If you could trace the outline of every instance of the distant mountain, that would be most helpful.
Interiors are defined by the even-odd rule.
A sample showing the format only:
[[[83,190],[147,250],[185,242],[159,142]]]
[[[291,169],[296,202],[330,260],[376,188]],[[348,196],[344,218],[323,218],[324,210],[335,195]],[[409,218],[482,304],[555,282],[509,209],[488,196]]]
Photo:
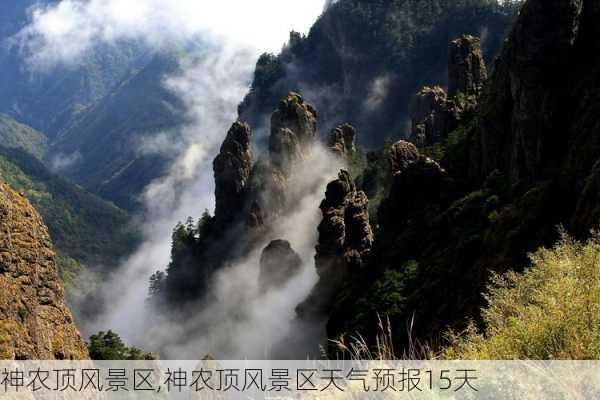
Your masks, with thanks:
[[[59,132],[68,121],[83,108],[89,106],[104,96],[129,73],[139,69],[149,61],[149,52],[140,43],[132,42],[123,43],[118,46],[103,45],[91,50],[82,63],[68,66],[58,66],[48,70],[33,70],[17,46],[11,46],[11,40],[29,21],[28,9],[34,5],[50,4],[54,1],[23,0],[14,2],[4,2],[1,7],[0,18],[0,91],[0,111],[10,115],[47,134],[51,138]]]
[[[136,245],[138,238],[130,223],[130,217],[126,212],[51,173],[38,159],[20,149],[10,149],[0,145],[0,177],[12,187],[26,196],[42,216],[50,231],[51,237],[57,250],[65,256],[91,267],[115,267],[120,258],[128,254]]]
[[[397,0],[393,1],[371,0],[339,0],[331,5],[313,26],[308,37],[293,32],[289,43],[280,55],[264,54],[258,62],[252,89],[239,108],[240,118],[255,127],[268,126],[267,119],[279,100],[290,90],[298,91],[318,108],[321,134],[326,134],[337,125],[348,122],[358,129],[361,144],[370,147],[379,147],[386,138],[401,138],[408,132],[410,99],[424,85],[445,83],[447,50],[449,41],[463,34],[470,34],[483,37],[484,53],[488,61],[495,57],[514,18],[514,10],[500,6],[496,0]]]
[[[47,146],[47,139],[44,134],[28,126],[18,122],[8,115],[0,113],[0,141],[2,145],[8,148],[17,148],[23,150],[41,160],[45,153]]]
[[[66,176],[85,187],[127,209],[133,210],[138,208],[137,197],[150,182],[164,173],[169,161],[169,155],[161,154],[142,154],[139,150],[143,141],[159,133],[174,134],[175,128],[182,123],[184,108],[180,100],[163,86],[163,77],[178,69],[177,56],[169,54],[154,57],[144,68],[125,79],[107,95],[92,106],[80,112],[54,141],[50,149],[50,159],[58,157],[74,158],[78,161],[71,167],[60,171]]]
[[[37,148],[34,156],[45,159],[55,170],[77,183],[124,208],[135,210],[139,208],[137,198],[147,184],[164,173],[168,159],[163,155],[145,155],[138,152],[141,142],[150,135],[160,132],[172,131],[181,121],[182,106],[173,95],[163,88],[163,77],[177,68],[177,57],[172,54],[157,56],[139,41],[121,42],[117,45],[101,44],[88,53],[80,64],[65,66],[57,66],[41,71],[31,67],[17,46],[9,46],[14,37],[29,21],[28,9],[34,5],[50,4],[54,1],[25,0],[0,5],[0,71],[0,111],[44,133],[48,137],[46,149]]]

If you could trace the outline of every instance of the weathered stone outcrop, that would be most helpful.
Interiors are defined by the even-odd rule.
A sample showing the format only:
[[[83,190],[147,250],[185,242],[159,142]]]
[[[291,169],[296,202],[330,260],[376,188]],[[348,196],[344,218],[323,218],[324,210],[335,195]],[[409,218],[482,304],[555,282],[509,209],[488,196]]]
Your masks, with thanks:
[[[325,197],[320,207],[323,217],[318,229],[319,235],[315,260],[319,281],[311,293],[308,299],[297,308],[298,315],[304,318],[313,318],[325,315],[330,308],[335,295],[349,274],[360,269],[366,261],[370,253],[375,238],[369,220],[368,205],[369,201],[364,192],[358,191],[348,172],[341,171],[337,180],[330,182],[327,187]]]
[[[356,149],[356,141],[357,133],[355,128],[349,124],[343,124],[332,130],[328,140],[328,146],[333,153],[343,158],[352,155]]]
[[[316,137],[316,130],[317,114],[315,109],[309,104],[297,93],[290,92],[285,98],[281,100],[276,111],[273,114],[271,120],[271,136],[278,136],[280,131],[290,130],[283,136],[289,136],[290,133],[294,135],[300,145],[303,152],[309,151]],[[271,151],[272,154],[276,159],[278,154]]]
[[[588,63],[579,63],[576,46],[579,34],[587,34],[581,23],[582,6],[586,2],[586,11],[592,14],[593,1],[571,0],[529,0],[523,6],[519,17],[496,63],[481,105],[479,146],[473,149],[473,175],[483,179],[490,173],[497,169],[507,174],[512,182],[522,181],[531,182],[555,174],[559,163],[563,159],[568,148],[570,127],[574,127],[570,118],[572,105],[585,99],[586,88],[582,88],[569,100],[569,89],[580,85],[570,85],[570,80],[585,82],[592,72]],[[579,119],[585,114],[584,110],[579,110]],[[589,152],[577,153],[577,158]],[[598,38],[587,37],[597,43]],[[588,171],[595,160],[588,164]],[[581,49],[586,53],[591,50]]]
[[[417,93],[413,101],[410,113],[412,124],[411,141],[419,147],[429,146],[444,141],[453,130],[457,128],[466,111],[474,109],[487,76],[487,71],[481,49],[480,38],[466,35],[451,42],[449,46],[448,75],[448,94],[440,86],[432,87],[425,87]]]
[[[85,359],[89,357],[86,347],[73,321],[73,317],[65,302],[63,285],[58,275],[55,259],[55,255],[48,231],[40,216],[23,196],[15,192],[4,183],[0,183],[0,359]]]
[[[412,224],[420,224],[425,219],[434,217],[447,202],[452,190],[452,182],[447,172],[435,161],[416,152],[408,143],[401,141],[392,146],[390,153],[390,164],[392,169],[393,181],[389,196],[382,203],[379,210],[379,218],[382,234],[386,237],[394,237],[396,233],[405,229]],[[405,149],[401,152],[392,149]]]
[[[479,38],[468,35],[463,36],[451,42],[449,48],[448,77],[448,97],[453,98],[461,93],[467,96],[474,95],[479,95],[483,85],[487,78],[487,70],[481,48],[481,42]]]
[[[420,147],[423,147],[443,140],[447,132],[446,124],[447,124],[446,111],[448,99],[445,91],[440,87],[425,87],[415,95],[411,108],[411,141]]]
[[[420,157],[419,152],[413,143],[401,140],[390,146],[388,157],[391,175],[393,175],[406,169],[411,164],[417,161]]]
[[[300,257],[292,248],[289,242],[284,240],[274,240],[263,250],[260,260],[259,287],[263,290],[271,288],[281,288],[300,271],[302,265],[302,261]]]
[[[302,97],[298,94],[291,92],[279,104],[277,109],[272,116],[268,155],[257,162],[252,171],[250,179],[254,184],[250,194],[250,208],[247,218],[248,226],[256,228],[262,226],[282,212],[286,208],[289,180],[293,175],[295,167],[308,157],[316,138],[316,128],[317,114],[313,107],[304,101]]]
[[[246,189],[252,166],[252,156],[250,147],[251,129],[246,123],[235,122],[230,129],[221,147],[219,155],[215,159],[213,165],[215,181],[215,199],[216,203],[215,216],[217,226],[222,230],[232,223],[239,215],[245,204]]]

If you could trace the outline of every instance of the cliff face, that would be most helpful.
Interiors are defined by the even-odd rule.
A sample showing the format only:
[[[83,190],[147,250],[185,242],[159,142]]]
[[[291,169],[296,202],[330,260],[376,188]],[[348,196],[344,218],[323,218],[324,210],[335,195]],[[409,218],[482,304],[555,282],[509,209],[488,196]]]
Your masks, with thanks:
[[[327,143],[331,151],[339,157],[343,158],[351,156],[356,150],[356,143],[357,133],[355,128],[349,124],[343,124],[332,130]]]
[[[489,61],[495,57],[514,18],[513,9],[487,0],[475,0],[467,2],[448,0],[375,1],[371,0],[340,0],[334,2],[327,8],[306,37],[294,33],[279,56],[265,54],[258,61],[252,88],[239,108],[240,119],[247,121],[253,126],[263,125],[271,111],[289,90],[296,90],[309,97],[319,111],[321,125],[327,128],[320,133],[325,135],[342,121],[351,123],[361,134],[358,144],[377,148],[387,137],[398,138],[405,137],[410,98],[404,94],[417,92],[422,86],[437,82],[439,76],[444,75],[447,63],[446,52],[449,41],[465,33],[475,35],[480,34],[483,22],[487,33],[483,46]]]
[[[418,92],[413,100],[411,111],[411,141],[420,147],[429,146],[443,142],[448,139],[448,135],[458,127],[467,112],[472,111],[476,106],[484,83],[487,78],[487,71],[481,48],[480,38],[468,35],[464,35],[450,43],[448,53],[448,94],[440,86],[430,87],[425,87]]]
[[[86,347],[75,325],[64,298],[64,290],[58,274],[54,258],[55,256],[48,231],[41,218],[25,198],[11,189],[5,183],[0,183],[0,357],[5,359],[85,359],[89,357]]]
[[[448,89],[448,95],[452,98],[461,93],[465,95],[474,95],[478,94],[487,78],[487,70],[482,52],[480,39],[470,35],[465,35],[452,41],[449,47],[449,52]]]
[[[219,155],[215,159],[213,165],[215,180],[215,216],[216,224],[222,231],[233,223],[239,215],[245,204],[246,189],[252,166],[252,155],[250,147],[251,130],[247,124],[236,122],[231,127],[221,147]]]
[[[369,202],[365,193],[357,189],[347,171],[341,171],[338,178],[328,184],[325,197],[320,206],[323,218],[318,227],[319,234],[316,249],[315,262],[316,270],[319,276],[319,280],[307,299],[297,307],[297,314],[302,318],[317,318],[325,316],[331,311],[332,304],[345,281],[360,271],[365,264],[372,248],[374,237],[369,218],[368,206]]]
[[[584,20],[592,18],[594,3],[589,2],[583,11],[583,0],[553,0],[549,1],[531,0],[526,2],[496,64],[481,107],[479,147],[475,152],[474,175],[484,178],[495,169],[505,172],[513,183],[519,181],[531,182],[553,176],[559,171],[569,145],[569,133],[574,124],[571,113],[571,100],[581,105],[586,93],[571,91],[576,87],[580,89],[580,84],[573,86],[571,82],[585,82],[593,71],[589,62],[580,63],[595,41],[591,27],[586,29]],[[579,109],[574,117],[578,120],[588,113],[586,109]],[[589,42],[588,48],[578,52],[577,43]],[[590,137],[589,132],[579,132],[577,136]],[[584,151],[578,157],[584,156],[590,151]]]
[[[299,272],[302,265],[302,261],[300,257],[292,248],[289,242],[284,240],[274,240],[264,249],[261,255],[260,262],[259,287],[263,290],[271,288],[280,288],[284,285]]]
[[[250,192],[250,211],[247,219],[249,227],[262,227],[282,212],[287,205],[288,183],[297,165],[307,157],[316,139],[316,132],[317,114],[314,108],[309,104],[297,93],[291,92],[281,100],[271,119],[271,133],[269,139],[268,153],[261,159],[257,163],[252,170],[251,179],[255,183]]]
[[[393,330],[397,336],[400,348],[408,343],[405,326],[413,325],[412,336],[437,343],[448,326],[461,331],[469,317],[480,323],[480,309],[485,303],[483,296],[491,275],[528,265],[527,254],[542,246],[549,246],[558,239],[557,227],[561,225],[579,236],[585,236],[600,224],[600,202],[597,197],[600,186],[600,99],[597,89],[600,83],[600,30],[597,23],[600,13],[598,2],[583,0],[527,0],[488,79],[470,113],[462,116],[450,140],[441,142],[443,154],[434,161],[418,154],[407,144],[396,144],[390,152],[393,180],[390,191],[379,210],[380,225],[367,267],[368,272],[346,283],[343,292],[353,295],[337,296],[328,327],[329,337],[357,331],[370,334],[377,323],[376,314],[392,316]],[[476,92],[473,75],[482,70],[472,57],[465,57],[460,39],[449,48],[461,44],[455,52],[471,72],[458,74],[449,64],[451,91]]]

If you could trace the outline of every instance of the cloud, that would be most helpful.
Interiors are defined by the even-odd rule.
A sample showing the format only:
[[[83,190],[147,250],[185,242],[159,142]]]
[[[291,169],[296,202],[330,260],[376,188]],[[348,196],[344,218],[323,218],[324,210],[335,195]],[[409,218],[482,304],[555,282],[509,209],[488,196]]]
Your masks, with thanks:
[[[384,103],[388,96],[391,79],[390,75],[386,74],[375,78],[370,86],[369,93],[367,97],[364,102],[364,106],[367,110],[371,112],[375,111]]]
[[[63,172],[68,169],[72,168],[80,162],[82,157],[80,152],[74,152],[70,154],[57,154],[52,157],[50,161],[50,166],[53,171],[58,172]]]
[[[56,4],[34,7],[30,12],[32,21],[13,38],[12,43],[20,47],[33,67],[44,68],[58,64],[76,64],[98,44],[117,44],[127,40],[141,40],[154,49],[161,49],[173,42],[188,42],[199,36],[212,42],[226,42],[239,47],[259,49],[263,51],[275,52],[280,49],[291,30],[305,32],[323,10],[324,0],[260,0],[256,1],[224,0],[63,0]]]
[[[172,230],[176,223],[214,208],[214,184],[211,164],[229,127],[237,119],[237,106],[247,92],[258,55],[265,51],[277,52],[287,39],[291,29],[305,33],[324,8],[325,0],[261,0],[257,1],[233,0],[204,1],[198,0],[63,0],[58,4],[35,8],[31,13],[31,23],[13,38],[31,67],[43,70],[60,65],[76,65],[100,45],[120,45],[127,40],[141,40],[151,49],[160,51],[174,42],[189,50],[179,58],[179,71],[163,78],[163,85],[179,98],[186,107],[186,123],[175,132],[168,132],[136,141],[138,154],[172,154],[174,160],[167,173],[146,187],[142,199],[145,206],[141,227],[144,237],[143,242],[112,276],[103,282],[100,291],[110,306],[93,320],[78,321],[85,336],[108,328],[119,332],[127,342],[175,358],[200,357],[202,352],[218,353],[223,357],[261,356],[267,353],[253,350],[273,346],[292,330],[295,305],[307,295],[316,278],[313,260],[320,201],[327,181],[335,176],[339,166],[329,160],[317,149],[308,174],[298,176],[298,205],[280,225],[274,227],[271,239],[287,239],[302,256],[304,263],[302,273],[285,287],[264,295],[257,292],[254,278],[258,273],[258,259],[263,243],[247,258],[224,270],[217,276],[213,292],[218,301],[202,305],[204,311],[186,313],[179,325],[163,320],[155,320],[145,302],[150,274],[169,265]],[[317,351],[316,338],[303,331]],[[197,328],[211,322],[213,327],[202,332]],[[246,332],[243,337],[232,333],[239,330]]]

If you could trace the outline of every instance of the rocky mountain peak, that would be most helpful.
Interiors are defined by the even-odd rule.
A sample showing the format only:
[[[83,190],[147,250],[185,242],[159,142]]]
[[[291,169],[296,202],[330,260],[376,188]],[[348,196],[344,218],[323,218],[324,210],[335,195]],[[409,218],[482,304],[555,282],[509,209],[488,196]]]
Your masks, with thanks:
[[[368,209],[369,201],[365,193],[357,189],[348,172],[343,170],[339,174],[338,178],[327,185],[325,197],[320,206],[323,218],[318,227],[319,234],[315,262],[319,280],[309,296],[297,309],[298,314],[304,318],[312,318],[325,314],[331,306],[331,302],[346,278],[354,271],[363,266],[370,253],[374,240],[374,235],[370,222]]]
[[[328,146],[334,153],[340,157],[346,157],[354,153],[356,149],[356,145],[357,131],[351,124],[344,124],[333,129],[328,139]]]
[[[448,79],[448,94],[451,99],[459,93],[466,95],[478,95],[483,85],[487,78],[487,70],[481,48],[481,39],[470,35],[464,35],[459,38],[452,41],[449,46]]]
[[[0,353],[1,359],[36,359],[40,360],[65,359],[84,359],[89,358],[86,346],[75,325],[70,311],[65,302],[64,289],[57,270],[55,255],[48,231],[40,216],[25,198],[14,191],[4,183],[0,183]]]
[[[292,248],[290,242],[283,240],[273,240],[263,251],[260,260],[260,266],[259,285],[262,290],[270,288],[280,288],[291,279],[299,272],[302,265],[302,261],[300,257]]]
[[[400,140],[390,147],[388,156],[391,174],[393,175],[404,170],[412,163],[417,161],[420,156],[419,152],[414,144],[406,141]]]
[[[252,189],[250,195],[250,211],[247,217],[248,225],[255,228],[263,226],[272,218],[278,215],[286,206],[289,181],[299,163],[307,158],[316,139],[316,130],[317,114],[314,108],[303,99],[299,94],[291,92],[281,100],[271,119],[271,133],[269,139],[268,154],[260,159],[252,169],[250,180],[257,183]]]
[[[288,130],[295,136],[302,147],[305,150],[312,145],[316,137],[316,130],[317,114],[315,109],[309,104],[297,93],[291,92],[280,101],[276,110],[272,115],[271,122],[271,136],[278,136],[280,131],[284,130]]]
[[[216,202],[215,215],[216,220],[219,227],[223,228],[234,221],[236,217],[243,208],[245,203],[246,186],[249,178],[252,166],[252,155],[250,147],[251,129],[247,124],[240,122],[235,122],[230,129],[221,147],[219,155],[214,159],[213,166],[215,181],[215,198]]]
[[[419,147],[423,147],[443,142],[453,130],[457,128],[467,110],[473,110],[477,103],[484,83],[487,78],[487,71],[482,53],[480,38],[468,35],[464,35],[450,43],[449,48],[448,75],[448,94],[439,86],[422,88],[414,97],[410,111],[411,121],[411,131],[410,140]]]
[[[597,114],[588,112],[595,102],[593,88],[596,84],[597,68],[591,68],[587,61],[594,43],[600,43],[592,26],[597,24],[597,10],[595,16],[592,3],[579,0],[530,0],[525,3],[500,55],[497,59],[488,87],[483,95],[479,139],[481,151],[477,152],[478,159],[474,161],[475,175],[482,179],[496,169],[505,173],[514,184],[519,181],[532,182],[555,174],[568,149],[575,150],[575,163],[583,167],[579,171],[588,170],[595,164],[596,152],[590,150],[599,148],[593,141],[586,141]],[[576,146],[569,146],[570,129],[576,126],[573,134],[582,138],[572,141]],[[573,115],[580,120],[576,123],[572,119]],[[570,86],[570,81],[579,82]],[[578,103],[581,108],[573,109]]]
[[[415,95],[410,112],[412,125],[411,141],[420,147],[426,146],[443,141],[447,136],[458,124],[458,115],[454,102],[450,101],[444,89],[438,86],[433,87],[424,87]]]

